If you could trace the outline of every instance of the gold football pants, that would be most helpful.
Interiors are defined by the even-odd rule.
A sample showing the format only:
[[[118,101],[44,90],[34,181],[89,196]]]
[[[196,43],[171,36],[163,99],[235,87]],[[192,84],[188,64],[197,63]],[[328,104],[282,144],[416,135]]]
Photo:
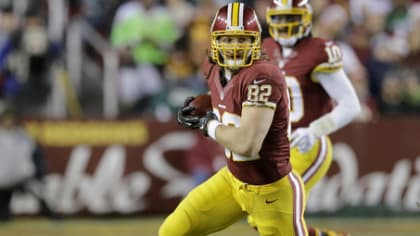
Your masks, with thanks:
[[[332,145],[330,140],[328,136],[324,136],[319,139],[309,151],[305,153],[301,153],[297,148],[291,148],[291,161],[292,167],[301,177],[304,183],[307,195],[314,185],[327,174],[328,170],[331,165],[332,161]]]
[[[164,221],[159,230],[159,236],[196,236],[207,235],[225,228],[248,215],[252,216],[261,236],[284,236],[297,235],[302,236],[307,235],[306,224],[303,217],[305,206],[305,193],[302,180],[298,175],[293,172],[273,183],[264,185],[250,185],[242,182],[237,179],[224,167],[213,176],[190,192],[181,202],[175,210]]]

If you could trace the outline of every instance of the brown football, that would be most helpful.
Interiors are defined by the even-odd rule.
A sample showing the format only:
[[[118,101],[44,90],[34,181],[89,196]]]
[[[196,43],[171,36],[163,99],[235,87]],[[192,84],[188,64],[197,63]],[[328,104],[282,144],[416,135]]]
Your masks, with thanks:
[[[195,108],[195,109],[192,113],[192,115],[200,116],[200,117],[205,115],[207,112],[212,110],[211,100],[211,96],[208,94],[203,94],[195,97],[194,100],[191,101],[189,105]]]

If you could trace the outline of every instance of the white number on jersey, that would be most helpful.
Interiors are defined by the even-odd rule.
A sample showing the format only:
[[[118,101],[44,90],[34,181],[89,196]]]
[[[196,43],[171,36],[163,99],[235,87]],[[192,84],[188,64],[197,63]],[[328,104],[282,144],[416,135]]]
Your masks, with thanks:
[[[272,86],[268,84],[259,85],[253,84],[249,85],[248,86],[248,93],[247,100],[253,102],[268,102],[268,99],[272,93]]]
[[[289,95],[290,101],[289,99],[290,113],[290,121],[293,123],[297,122],[303,118],[304,114],[304,106],[303,95],[299,82],[295,77],[291,76],[286,76],[286,81],[288,89]]]
[[[326,43],[325,50],[328,56],[329,60],[328,62],[332,64],[340,62],[342,60],[342,56],[340,48],[338,46],[334,44]]]

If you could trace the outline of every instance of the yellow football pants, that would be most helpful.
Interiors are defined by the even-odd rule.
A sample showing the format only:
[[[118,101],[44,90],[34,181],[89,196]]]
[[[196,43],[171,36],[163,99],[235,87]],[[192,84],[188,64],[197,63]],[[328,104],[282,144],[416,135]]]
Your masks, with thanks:
[[[290,160],[292,165],[293,170],[301,176],[304,183],[305,192],[307,196],[314,185],[326,175],[330,166],[332,162],[332,145],[329,137],[325,136],[316,142],[312,148],[307,153],[302,153],[296,148],[291,148],[291,156]],[[253,227],[257,227],[255,220],[252,216],[248,216],[248,223]]]
[[[332,145],[330,139],[326,136],[322,136],[314,145],[311,150],[305,153],[301,153],[297,148],[291,148],[291,156],[290,160],[293,168],[302,178],[304,182],[306,193],[308,194],[311,188],[321,179],[327,174],[328,170],[331,165],[332,161]]]
[[[307,235],[307,230],[305,221],[303,217],[306,199],[302,180],[299,176],[293,172],[273,183],[265,185],[250,185],[242,182],[237,179],[224,167],[213,176],[190,192],[181,202],[175,210],[164,221],[159,230],[159,236],[198,236],[207,235],[225,228],[248,215],[252,216],[261,236],[287,236],[296,235],[303,236]]]

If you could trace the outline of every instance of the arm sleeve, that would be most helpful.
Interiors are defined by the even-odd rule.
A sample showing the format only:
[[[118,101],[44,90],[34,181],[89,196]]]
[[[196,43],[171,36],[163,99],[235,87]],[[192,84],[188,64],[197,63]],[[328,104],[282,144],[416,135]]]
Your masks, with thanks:
[[[323,73],[321,72],[313,74],[328,94],[337,104],[332,111],[328,113],[316,120],[311,122],[310,126],[316,135],[319,136],[327,135],[343,127],[349,123],[360,113],[361,107],[354,89],[347,76],[342,69],[340,69],[331,73]]]

